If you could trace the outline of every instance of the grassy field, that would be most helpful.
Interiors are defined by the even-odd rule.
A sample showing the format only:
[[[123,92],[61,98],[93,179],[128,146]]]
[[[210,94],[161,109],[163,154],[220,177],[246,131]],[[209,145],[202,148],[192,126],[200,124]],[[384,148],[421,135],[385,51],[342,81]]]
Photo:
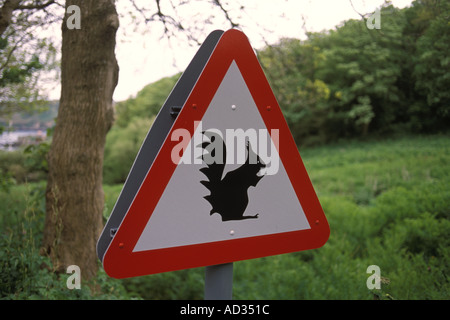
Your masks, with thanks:
[[[322,147],[299,149],[330,225],[331,233],[328,242],[320,249],[239,262],[234,262],[233,299],[450,299],[449,271],[450,257],[450,137],[446,135],[420,137],[406,137],[380,141],[353,142],[349,141]],[[16,265],[37,266],[38,262],[30,263],[31,259],[41,259],[37,253],[37,248],[43,216],[32,212],[42,212],[42,195],[36,186],[19,185],[12,188],[9,194],[0,193],[0,217],[2,236],[2,246],[8,246],[8,254],[2,253],[0,260],[2,285],[8,284],[15,275],[7,274],[15,269],[5,260],[16,257]],[[103,289],[103,294],[95,298],[191,299],[203,299],[204,269],[200,268],[122,280],[113,280],[100,273],[98,282]],[[90,292],[78,293],[65,289],[65,283],[40,270],[39,278],[33,278],[36,285],[43,276],[54,281],[44,289],[31,291],[34,298],[90,298]],[[121,189],[121,185],[105,185],[106,216],[112,208]],[[381,289],[368,289],[366,283],[371,273],[367,273],[367,268],[372,265],[378,266],[381,274]],[[19,284],[2,291],[4,296],[11,298],[27,298],[16,293],[27,285],[26,278],[30,273],[21,273]],[[27,234],[13,233],[14,226],[24,222],[33,228],[33,239]],[[20,253],[27,258],[17,258],[12,247],[19,242],[16,237],[30,239],[20,244],[26,248]],[[30,211],[30,203],[38,207]],[[56,289],[61,281],[63,288]]]

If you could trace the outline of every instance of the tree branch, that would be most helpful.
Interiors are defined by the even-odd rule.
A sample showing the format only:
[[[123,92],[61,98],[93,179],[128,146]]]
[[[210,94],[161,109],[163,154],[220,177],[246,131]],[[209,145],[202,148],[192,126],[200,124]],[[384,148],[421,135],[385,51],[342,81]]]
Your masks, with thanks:
[[[234,22],[229,15],[228,11],[224,8],[219,0],[213,0],[213,4],[217,5],[221,10],[224,13],[225,17],[231,25],[232,29],[233,28],[239,27],[239,24]]]
[[[21,43],[24,37],[23,35],[19,40],[15,42],[14,46],[11,48],[6,57],[6,59],[2,65],[0,67],[0,72],[8,65],[11,59],[13,53]]]
[[[26,10],[43,9],[55,3],[55,0],[49,0],[48,2],[40,4],[36,3],[36,4],[25,5],[21,5],[17,6],[16,10]]]
[[[12,19],[13,11],[20,10],[44,10],[48,7],[53,4],[59,4],[54,0],[49,0],[45,3],[41,3],[41,1],[36,1],[35,3],[24,5],[20,5],[24,0],[6,0],[3,5],[0,9],[0,35],[1,37],[10,24]]]
[[[353,4],[352,0],[349,0],[350,3],[354,11],[361,17],[363,21],[366,21],[366,16],[357,11]]]

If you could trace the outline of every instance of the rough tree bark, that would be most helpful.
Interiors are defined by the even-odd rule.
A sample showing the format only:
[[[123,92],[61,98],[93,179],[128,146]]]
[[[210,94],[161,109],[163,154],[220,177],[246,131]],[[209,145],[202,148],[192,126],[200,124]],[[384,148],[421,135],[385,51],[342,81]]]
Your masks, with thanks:
[[[61,95],[59,109],[51,147],[48,157],[49,169],[46,197],[46,216],[43,241],[42,253],[50,256],[56,271],[65,271],[68,265],[79,265],[83,279],[89,279],[96,275],[98,264],[95,246],[102,229],[102,214],[104,203],[104,196],[102,186],[102,177],[103,155],[106,135],[113,122],[113,113],[112,96],[118,80],[118,67],[115,55],[116,33],[119,23],[114,0],[66,0],[66,9],[73,4],[80,7],[81,17],[81,29],[68,29],[66,24],[68,13],[64,18],[62,26]]]

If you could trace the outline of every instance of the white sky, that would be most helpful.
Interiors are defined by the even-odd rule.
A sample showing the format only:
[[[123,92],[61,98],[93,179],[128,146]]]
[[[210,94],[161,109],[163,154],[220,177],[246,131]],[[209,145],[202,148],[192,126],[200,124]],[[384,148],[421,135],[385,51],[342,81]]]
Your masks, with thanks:
[[[245,10],[233,9],[238,1],[229,0],[230,15],[243,26],[242,30],[248,37],[254,49],[263,47],[262,34],[267,42],[272,43],[283,37],[304,38],[304,30],[311,31],[318,31],[332,29],[344,20],[361,18],[355,10],[362,14],[373,12],[384,3],[384,0],[353,0],[353,9],[350,0],[250,0],[239,2],[245,4]],[[126,16],[121,18],[122,31],[118,33],[118,40],[116,48],[116,55],[120,69],[119,76],[119,81],[113,96],[115,101],[121,101],[133,96],[146,85],[167,76],[170,76],[185,69],[197,50],[199,46],[190,44],[182,37],[178,39],[173,38],[169,46],[166,39],[161,39],[161,23],[156,22],[139,27],[135,31],[130,29]],[[206,15],[215,14],[208,11],[200,1],[191,0],[188,4],[176,9],[183,20],[185,27],[191,24],[202,25]],[[230,27],[222,20],[214,18],[211,24],[205,26],[198,37],[201,42],[208,33],[216,29],[226,30]],[[402,8],[411,4],[412,0],[391,0],[395,7]],[[59,87],[52,91],[50,98],[59,99]],[[120,13],[120,5],[126,2],[122,1],[117,5]],[[169,14],[170,8],[163,8]],[[220,12],[216,10],[215,15],[220,16]],[[381,29],[384,23],[381,15]],[[143,34],[142,30],[148,31]],[[227,2],[223,1],[225,7]]]

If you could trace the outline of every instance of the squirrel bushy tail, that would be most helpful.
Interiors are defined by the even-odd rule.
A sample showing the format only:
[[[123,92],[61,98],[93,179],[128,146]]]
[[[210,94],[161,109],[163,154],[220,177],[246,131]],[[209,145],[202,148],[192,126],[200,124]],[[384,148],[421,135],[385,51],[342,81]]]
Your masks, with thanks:
[[[220,184],[222,177],[226,161],[226,146],[221,136],[217,133],[205,131],[201,133],[206,136],[210,141],[203,142],[200,146],[206,151],[201,157],[207,166],[200,169],[201,172],[206,176],[208,180],[199,181],[210,191],[210,195],[205,196],[204,198],[209,201],[212,206],[211,215],[215,210],[215,202],[212,196],[218,192],[217,188]]]

